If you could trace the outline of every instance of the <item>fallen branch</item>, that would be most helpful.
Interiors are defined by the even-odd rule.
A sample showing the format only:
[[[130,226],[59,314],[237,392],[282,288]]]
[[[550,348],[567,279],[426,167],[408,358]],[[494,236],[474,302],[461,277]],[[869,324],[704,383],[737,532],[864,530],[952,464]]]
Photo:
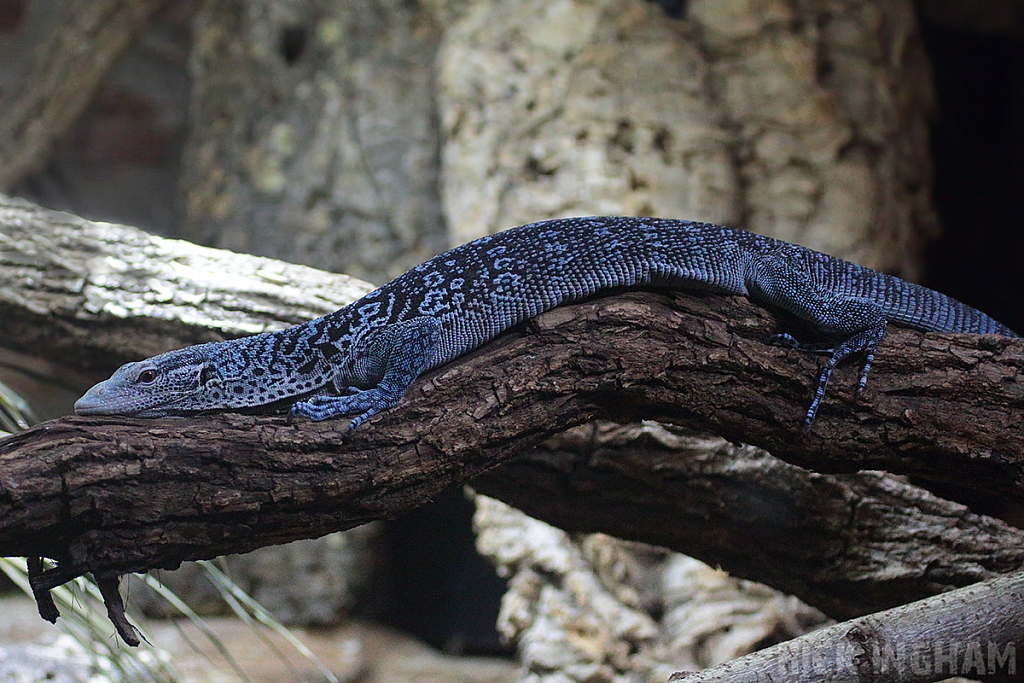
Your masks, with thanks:
[[[700,683],[807,683],[827,680],[833,683],[922,683],[943,680],[952,676],[984,677],[988,680],[1020,681],[1016,646],[1024,640],[1024,572],[1019,572],[858,619],[828,627],[700,672],[680,672],[671,677],[671,682]]]

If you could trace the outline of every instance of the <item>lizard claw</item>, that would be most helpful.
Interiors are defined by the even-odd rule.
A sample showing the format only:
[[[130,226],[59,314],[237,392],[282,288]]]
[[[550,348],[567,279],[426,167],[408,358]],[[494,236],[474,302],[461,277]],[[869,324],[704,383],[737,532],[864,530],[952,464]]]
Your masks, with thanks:
[[[299,401],[292,405],[289,414],[305,417],[313,421],[321,421],[344,415],[355,415],[347,430],[351,432],[374,415],[397,404],[402,395],[375,388],[343,396],[323,395],[313,397],[305,401]]]
[[[809,343],[801,342],[792,335],[787,333],[780,333],[770,336],[770,342],[784,346],[807,352],[815,353],[830,354],[835,351],[835,346],[832,342],[816,343]]]
[[[777,333],[769,337],[769,343],[794,348],[799,348],[800,344],[793,335],[786,333]]]

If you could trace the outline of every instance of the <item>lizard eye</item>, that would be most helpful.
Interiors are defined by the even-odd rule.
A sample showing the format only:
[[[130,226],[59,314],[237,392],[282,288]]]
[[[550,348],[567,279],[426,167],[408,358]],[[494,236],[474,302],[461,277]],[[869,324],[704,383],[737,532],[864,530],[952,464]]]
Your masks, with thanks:
[[[204,386],[214,379],[216,375],[215,371],[213,367],[209,365],[204,365],[200,372],[199,381],[200,385]]]
[[[144,369],[139,375],[137,381],[143,384],[148,384],[154,382],[157,378],[158,374],[155,369]]]

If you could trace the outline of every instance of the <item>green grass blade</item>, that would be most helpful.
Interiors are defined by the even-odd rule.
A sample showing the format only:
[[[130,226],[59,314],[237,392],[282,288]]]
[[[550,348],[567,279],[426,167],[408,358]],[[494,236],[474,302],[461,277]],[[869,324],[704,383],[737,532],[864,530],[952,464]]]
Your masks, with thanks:
[[[266,609],[238,587],[231,579],[212,563],[208,561],[199,561],[206,571],[208,576],[225,598],[228,603],[238,605],[241,612],[235,611],[242,618],[244,613],[275,632],[318,669],[329,683],[340,683],[338,677],[306,646],[288,629],[273,617]],[[226,595],[231,595],[230,601]]]
[[[98,587],[87,579],[81,577],[66,585],[55,588],[50,592],[62,614],[56,625],[76,641],[98,672],[116,672],[119,680],[125,683],[181,683],[181,678],[170,664],[167,653],[156,648],[122,648],[118,640],[112,637],[112,627],[106,617]],[[27,595],[32,596],[26,566],[23,560],[11,558],[0,558],[0,569]]]
[[[210,642],[240,678],[247,683],[252,683],[252,680],[233,656],[225,644],[212,630],[202,617],[193,610],[172,591],[155,577],[146,573],[142,578],[145,583],[190,621]]]

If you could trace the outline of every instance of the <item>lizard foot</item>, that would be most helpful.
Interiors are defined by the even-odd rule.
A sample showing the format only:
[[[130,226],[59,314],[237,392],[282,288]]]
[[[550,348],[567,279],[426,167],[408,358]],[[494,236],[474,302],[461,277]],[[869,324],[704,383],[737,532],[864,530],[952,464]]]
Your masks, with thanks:
[[[400,397],[394,397],[379,389],[371,389],[344,396],[318,396],[293,404],[289,412],[289,416],[302,416],[314,421],[321,421],[344,415],[355,415],[347,430],[351,432],[371,417],[381,411],[396,405]]]
[[[351,432],[379,412],[395,406],[418,376],[428,365],[438,341],[441,324],[434,318],[422,316],[390,326],[371,342],[366,352],[365,361],[370,368],[382,368],[379,384],[375,388],[361,389],[350,384],[351,375],[343,374],[334,378],[335,389],[342,395],[321,395],[293,404],[291,414],[301,415],[315,421],[320,421],[343,415],[355,415],[347,429]],[[365,381],[376,372],[370,372],[361,377]]]
[[[837,365],[850,355],[865,351],[865,361],[861,368],[857,392],[858,397],[866,386],[867,380],[877,347],[884,335],[886,327],[884,318],[881,323],[852,335],[837,346],[822,369],[814,397],[805,417],[805,428],[809,429],[815,419],[817,411],[824,397],[832,372]]]

